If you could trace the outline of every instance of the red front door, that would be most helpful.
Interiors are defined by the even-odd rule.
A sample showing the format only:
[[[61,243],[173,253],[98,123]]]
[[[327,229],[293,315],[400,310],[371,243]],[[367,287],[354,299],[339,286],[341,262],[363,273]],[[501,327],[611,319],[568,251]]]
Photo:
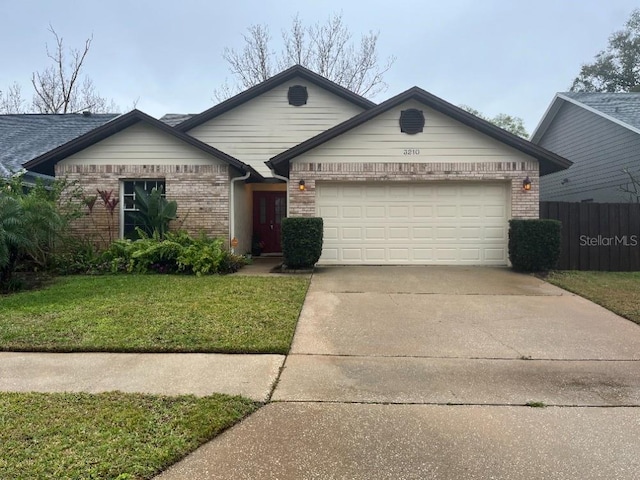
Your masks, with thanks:
[[[286,217],[286,192],[273,192],[253,191],[253,250],[255,250],[255,244],[258,243],[261,248],[261,253],[277,253],[282,252],[281,241],[281,227],[282,219]]]

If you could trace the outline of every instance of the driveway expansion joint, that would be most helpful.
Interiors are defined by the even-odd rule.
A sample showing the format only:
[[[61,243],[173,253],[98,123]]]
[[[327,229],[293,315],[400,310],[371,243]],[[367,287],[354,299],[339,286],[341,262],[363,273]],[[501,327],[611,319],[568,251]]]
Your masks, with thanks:
[[[640,358],[628,359],[613,359],[591,358],[551,358],[525,357],[521,356],[513,357],[474,357],[452,356],[436,356],[414,355],[393,355],[371,354],[355,354],[333,353],[322,353],[297,352],[287,355],[287,360],[290,356],[311,357],[324,357],[347,358],[372,358],[381,359],[388,358],[390,359],[401,358],[435,360],[478,360],[501,361],[546,362],[628,362],[640,362]],[[286,359],[283,366],[286,366]]]

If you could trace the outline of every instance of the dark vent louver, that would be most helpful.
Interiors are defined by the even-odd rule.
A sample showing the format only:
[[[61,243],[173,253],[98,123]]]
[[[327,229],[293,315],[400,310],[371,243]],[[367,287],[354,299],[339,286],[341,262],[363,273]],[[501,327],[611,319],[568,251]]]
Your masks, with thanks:
[[[307,104],[308,94],[306,86],[297,85],[289,87],[288,93],[288,100],[290,105],[297,106],[301,106]]]
[[[400,122],[401,133],[402,132],[409,134],[415,134],[423,131],[425,123],[425,118],[423,113],[421,110],[413,109],[410,109],[401,111]]]

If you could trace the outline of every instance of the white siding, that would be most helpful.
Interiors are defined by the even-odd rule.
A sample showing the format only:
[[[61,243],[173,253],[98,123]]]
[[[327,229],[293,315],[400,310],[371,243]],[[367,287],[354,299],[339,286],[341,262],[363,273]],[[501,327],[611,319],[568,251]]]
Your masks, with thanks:
[[[252,193],[250,185],[240,181],[232,184],[234,189],[234,224],[235,232],[231,232],[238,240],[238,245],[235,249],[235,254],[244,254],[251,251],[252,217]]]
[[[104,164],[113,165],[209,165],[223,162],[222,161],[170,135],[144,123],[138,123],[60,161],[60,165],[100,165]]]
[[[295,161],[311,161],[321,163],[373,163],[378,162],[411,163],[507,161],[531,161],[532,158],[416,101],[410,101],[396,107],[300,156]],[[416,108],[423,111],[426,120],[423,132],[413,135],[400,132],[399,121],[401,111],[409,108]]]
[[[272,157],[360,113],[363,109],[317,86],[302,79],[293,79],[189,131],[190,135],[229,154],[252,166],[263,175],[270,177],[271,173],[264,163]],[[289,105],[287,98],[288,87],[298,84],[307,86],[309,96],[307,104],[299,107]]]

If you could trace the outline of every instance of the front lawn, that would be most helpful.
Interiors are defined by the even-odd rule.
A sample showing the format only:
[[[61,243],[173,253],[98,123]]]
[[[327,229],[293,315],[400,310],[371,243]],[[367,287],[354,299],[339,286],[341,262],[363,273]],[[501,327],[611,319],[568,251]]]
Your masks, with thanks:
[[[5,479],[149,479],[258,408],[257,404],[247,399],[217,394],[202,398],[190,396],[168,397],[111,392],[102,394],[66,393],[47,394],[37,393],[0,393],[0,478]]]
[[[553,284],[586,298],[600,305],[617,314],[640,324],[640,272],[610,272],[588,271],[561,271],[551,273],[546,280]]]
[[[68,352],[76,351],[146,352],[287,353],[308,285],[308,279],[285,277],[133,275],[61,277],[45,289],[0,297],[0,350]]]

